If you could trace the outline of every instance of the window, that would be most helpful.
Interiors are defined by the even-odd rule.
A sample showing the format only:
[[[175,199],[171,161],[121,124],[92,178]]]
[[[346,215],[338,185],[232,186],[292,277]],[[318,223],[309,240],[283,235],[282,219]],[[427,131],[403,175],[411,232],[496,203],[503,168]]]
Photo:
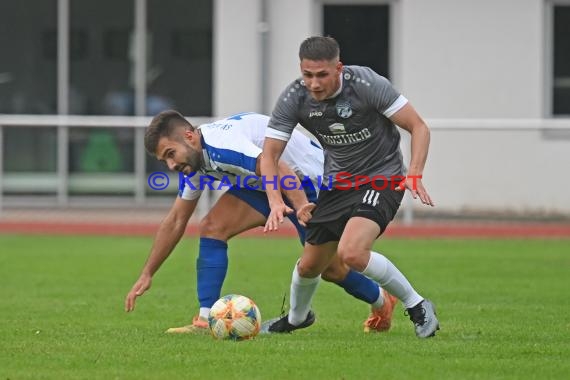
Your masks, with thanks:
[[[323,13],[324,17],[324,35],[329,35],[337,40],[341,48],[341,61],[346,65],[353,65],[368,66],[381,75],[389,78],[389,5],[324,5]]]
[[[25,1],[0,1],[0,49],[1,53],[0,66],[0,113],[15,114],[52,114],[57,112],[57,92],[56,88],[57,72],[56,62],[45,53],[52,49],[56,49],[56,39],[46,38],[46,34],[53,33],[56,29],[57,20],[56,15],[57,5],[56,0],[29,0]]]
[[[149,73],[147,80],[147,113],[153,115],[167,108],[173,108],[187,116],[212,116],[212,92],[213,84],[212,69],[213,65],[212,52],[213,7],[211,0],[169,0],[167,8],[162,0],[148,0],[148,21],[149,31],[148,52],[149,60],[147,69]],[[146,169],[148,173],[156,171],[168,171],[166,167],[153,157],[146,155]]]
[[[95,2],[90,0],[72,0],[70,4],[70,43],[69,48],[70,64],[69,113],[84,115],[134,115],[134,92],[132,79],[134,75],[134,62],[130,60],[129,51],[129,38],[134,28],[134,2],[130,1],[99,0]]]
[[[134,136],[134,128],[116,128],[70,128],[69,163],[69,173],[132,173],[134,170],[134,146],[133,142]]]
[[[4,168],[5,172],[26,172],[30,173],[47,172],[55,172],[56,168],[57,152],[56,154],[57,136],[56,129],[49,127],[45,128],[29,127],[4,127],[4,153],[5,157],[4,164]]]
[[[212,68],[213,64],[212,53],[213,1],[209,0],[168,0],[168,7],[163,0],[148,0],[148,23],[149,31],[148,52],[149,60],[147,69],[149,73],[147,83],[148,102],[147,106],[149,115],[153,115],[167,108],[174,108],[185,115],[194,116],[212,116]]]
[[[57,70],[56,61],[49,56],[48,51],[57,49],[57,38],[46,38],[46,33],[53,33],[56,29],[57,19],[56,15],[57,5],[56,0],[28,0],[26,1],[0,1],[0,49],[1,53],[0,64],[0,113],[13,114],[52,114],[57,112]],[[4,154],[3,166],[0,170],[5,170],[4,191],[17,193],[21,182],[31,183],[30,191],[36,193],[52,193],[54,188],[43,187],[41,181],[32,181],[32,174],[35,179],[56,172],[56,143],[57,137],[55,128],[9,127],[3,127],[4,140],[0,152]]]
[[[570,5],[554,6],[553,44],[553,94],[552,92],[553,100],[552,109],[553,115],[561,115],[570,116]]]

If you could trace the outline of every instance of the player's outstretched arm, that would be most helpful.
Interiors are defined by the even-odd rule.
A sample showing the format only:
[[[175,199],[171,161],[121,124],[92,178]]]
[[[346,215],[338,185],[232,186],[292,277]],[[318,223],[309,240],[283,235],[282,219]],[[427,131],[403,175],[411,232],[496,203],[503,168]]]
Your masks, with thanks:
[[[273,181],[273,183],[266,186],[266,191],[271,211],[264,228],[264,232],[277,230],[280,224],[284,222],[284,215],[294,211],[285,205],[281,192],[281,188],[279,184],[279,172],[278,167],[279,159],[287,143],[286,141],[266,137],[264,142],[263,151],[260,157],[260,174],[267,181]]]
[[[428,153],[430,140],[430,131],[426,124],[409,102],[404,106],[390,118],[395,124],[409,132],[411,135],[411,158],[407,177],[403,184],[411,193],[414,199],[419,197],[422,203],[431,206],[435,205],[422,182],[422,176]]]
[[[156,234],[152,248],[148,258],[139,277],[125,298],[125,311],[129,312],[134,310],[136,298],[144,294],[151,286],[152,278],[162,264],[169,256],[185,232],[186,226],[197,205],[199,198],[194,200],[185,200],[178,197],[174,203],[166,218],[162,221]]]

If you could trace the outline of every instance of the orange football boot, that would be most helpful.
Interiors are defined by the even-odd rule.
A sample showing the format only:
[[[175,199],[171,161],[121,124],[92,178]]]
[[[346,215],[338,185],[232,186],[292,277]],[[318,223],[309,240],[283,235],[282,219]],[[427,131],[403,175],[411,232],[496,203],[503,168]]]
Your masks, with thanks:
[[[193,319],[192,324],[180,327],[169,328],[165,333],[180,334],[194,334],[209,333],[209,327],[207,319],[201,317],[197,315]]]
[[[389,330],[391,326],[392,316],[394,308],[398,301],[398,299],[383,289],[382,288],[382,293],[384,300],[384,304],[379,308],[372,308],[371,313],[367,320],[364,323],[364,333],[375,332],[385,332]]]

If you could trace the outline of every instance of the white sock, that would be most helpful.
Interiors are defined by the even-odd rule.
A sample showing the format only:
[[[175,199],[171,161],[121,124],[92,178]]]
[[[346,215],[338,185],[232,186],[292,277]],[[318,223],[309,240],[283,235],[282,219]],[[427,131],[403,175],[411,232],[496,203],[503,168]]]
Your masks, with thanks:
[[[299,276],[297,265],[296,263],[292,276],[292,281],[290,291],[290,309],[288,315],[288,322],[293,325],[298,325],[305,321],[310,310],[312,298],[317,288],[317,286],[321,277],[320,275],[314,278],[306,278]]]
[[[211,309],[209,308],[204,307],[200,307],[199,316],[200,317],[206,319],[208,319],[209,314]]]
[[[379,285],[379,292],[380,290],[379,296],[377,300],[371,304],[371,307],[375,309],[378,309],[382,307],[384,303],[384,300],[382,288]]]
[[[410,308],[416,305],[424,299],[414,290],[412,286],[402,273],[383,255],[372,251],[370,257],[369,263],[362,273],[376,281],[389,292],[401,300],[405,308]]]

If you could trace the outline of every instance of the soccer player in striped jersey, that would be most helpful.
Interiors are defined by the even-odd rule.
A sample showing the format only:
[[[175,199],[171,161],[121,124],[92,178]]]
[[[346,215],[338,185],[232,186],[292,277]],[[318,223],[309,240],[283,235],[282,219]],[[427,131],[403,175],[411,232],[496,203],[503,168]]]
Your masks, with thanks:
[[[270,209],[265,189],[278,186],[273,179],[264,180],[260,175],[259,163],[269,116],[252,113],[243,113],[194,128],[182,115],[175,111],[165,111],[154,117],[145,134],[145,147],[148,152],[165,163],[170,169],[184,174],[185,183],[166,218],[161,223],[148,258],[138,279],[125,299],[125,311],[134,311],[136,298],[150,288],[152,277],[170,254],[183,235],[187,224],[196,207],[203,188],[223,185],[229,188],[219,199],[200,222],[200,236],[199,253],[196,265],[197,273],[197,289],[200,309],[190,325],[166,330],[173,333],[190,333],[206,330],[209,309],[220,296],[228,266],[227,241],[234,236],[253,228],[265,225]],[[321,147],[296,129],[278,165],[278,177],[293,183],[283,190],[285,202],[293,209],[316,200],[322,174],[324,158]],[[378,284],[361,274],[351,270],[339,260],[334,260],[323,274],[324,279],[336,283],[352,295],[391,314],[396,299],[381,289]],[[287,216],[296,227],[302,244],[305,238],[304,229],[300,224],[294,212]],[[389,319],[375,330],[384,331],[390,328]],[[219,181],[218,185],[212,185],[214,179]]]

